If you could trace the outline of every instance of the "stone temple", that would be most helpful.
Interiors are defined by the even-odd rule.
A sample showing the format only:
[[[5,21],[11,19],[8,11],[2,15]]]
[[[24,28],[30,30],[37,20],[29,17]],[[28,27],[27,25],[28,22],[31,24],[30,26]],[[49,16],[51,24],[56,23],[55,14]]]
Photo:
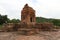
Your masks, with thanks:
[[[21,12],[21,22],[24,23],[30,24],[33,23],[31,24],[36,23],[35,11],[34,9],[28,6],[28,4],[26,4]]]
[[[39,33],[39,31],[44,30],[53,30],[51,29],[55,26],[51,23],[47,23],[49,22],[43,23],[36,23],[36,21],[35,10],[31,7],[27,6],[29,5],[27,3],[22,10],[21,13],[21,22],[19,23],[8,23],[3,25],[3,29],[1,30],[6,31],[18,31],[24,33],[25,31],[26,34]]]

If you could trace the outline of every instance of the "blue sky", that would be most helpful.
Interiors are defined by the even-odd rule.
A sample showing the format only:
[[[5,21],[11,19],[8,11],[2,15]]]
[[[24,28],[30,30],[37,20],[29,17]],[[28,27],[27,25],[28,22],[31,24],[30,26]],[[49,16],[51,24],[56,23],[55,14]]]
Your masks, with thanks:
[[[21,11],[25,4],[28,3],[28,5],[32,7],[36,12],[36,16],[41,17],[49,18],[53,18],[60,19],[60,0],[0,0],[0,14],[4,15],[8,15],[8,18],[13,19],[13,18],[20,19],[21,19]]]

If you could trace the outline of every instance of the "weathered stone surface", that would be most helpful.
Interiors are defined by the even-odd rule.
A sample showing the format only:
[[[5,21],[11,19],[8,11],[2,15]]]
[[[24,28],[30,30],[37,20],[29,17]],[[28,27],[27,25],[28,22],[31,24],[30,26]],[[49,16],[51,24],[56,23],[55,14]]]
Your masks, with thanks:
[[[54,25],[51,23],[37,23],[36,22],[35,27],[40,30],[44,30],[48,31],[49,30],[53,30],[54,29]]]
[[[28,35],[30,36],[25,35],[21,35],[17,32],[1,32],[0,35],[0,40],[60,40],[60,29],[59,31],[53,32],[54,31],[50,32],[46,31],[42,31],[38,34],[34,35]]]
[[[31,23],[35,23],[36,21],[35,14],[35,10],[32,8],[27,5],[29,4],[26,4],[21,12],[21,22],[24,23],[30,24]]]

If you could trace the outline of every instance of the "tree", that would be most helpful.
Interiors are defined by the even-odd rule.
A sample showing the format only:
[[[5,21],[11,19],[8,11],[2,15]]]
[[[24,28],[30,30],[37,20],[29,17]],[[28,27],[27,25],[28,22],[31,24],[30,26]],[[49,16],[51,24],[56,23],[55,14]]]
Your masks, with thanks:
[[[7,23],[8,17],[7,19],[7,15],[0,15],[0,25],[4,24],[2,23]]]
[[[15,19],[9,20],[8,18],[8,23],[20,23],[20,20],[19,19]]]
[[[60,20],[56,20],[56,19],[52,21],[53,24],[57,26],[60,26]]]

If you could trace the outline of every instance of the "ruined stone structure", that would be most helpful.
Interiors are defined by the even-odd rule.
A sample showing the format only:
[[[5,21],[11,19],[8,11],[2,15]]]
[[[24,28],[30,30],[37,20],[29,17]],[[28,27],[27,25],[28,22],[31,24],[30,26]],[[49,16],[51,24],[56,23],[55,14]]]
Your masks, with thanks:
[[[35,11],[34,9],[28,6],[28,4],[26,4],[21,12],[21,23],[28,23],[26,24],[36,23]]]
[[[39,33],[39,31],[44,30],[50,30],[55,26],[51,23],[36,23],[35,10],[32,8],[27,5],[29,4],[26,4],[22,10],[21,13],[21,23],[11,23],[13,24],[9,23],[5,24],[3,30],[6,31],[20,31],[21,32],[22,30],[22,33],[30,35],[31,34],[35,33]]]

